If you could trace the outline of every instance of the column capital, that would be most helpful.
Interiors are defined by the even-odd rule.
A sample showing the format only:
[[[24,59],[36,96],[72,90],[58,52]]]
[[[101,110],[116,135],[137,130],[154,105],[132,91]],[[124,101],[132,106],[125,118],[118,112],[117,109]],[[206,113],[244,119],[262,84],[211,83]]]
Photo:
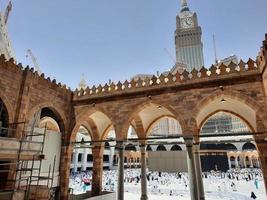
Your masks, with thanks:
[[[145,154],[146,152],[146,145],[145,144],[141,144],[139,145],[141,154]]]
[[[116,146],[118,149],[123,150],[124,148],[124,141],[120,140],[117,140],[116,142]]]
[[[148,145],[144,144],[139,144],[140,149],[141,148],[144,148]]]
[[[193,136],[184,136],[184,140],[186,147],[192,147],[194,142]]]

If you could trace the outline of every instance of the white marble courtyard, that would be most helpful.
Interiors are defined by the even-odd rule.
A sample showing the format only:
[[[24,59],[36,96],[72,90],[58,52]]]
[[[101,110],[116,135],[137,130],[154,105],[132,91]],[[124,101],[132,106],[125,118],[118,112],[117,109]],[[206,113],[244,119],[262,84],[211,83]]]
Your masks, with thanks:
[[[267,199],[262,175],[259,170],[253,171],[247,170],[247,171],[224,173],[209,173],[203,178],[206,200],[249,200],[252,192],[256,195],[256,199],[263,200]],[[190,200],[190,193],[187,173],[168,173],[148,172],[147,175],[148,183],[147,187],[149,200]],[[139,200],[141,195],[141,188],[140,169],[127,169],[125,172],[124,182],[125,200]],[[70,186],[73,190],[74,194],[79,194],[91,189],[91,185],[85,185],[84,182],[91,181],[91,172],[82,173],[73,175],[70,181]],[[105,171],[103,178],[103,189],[107,191],[116,191],[117,185],[117,171]]]

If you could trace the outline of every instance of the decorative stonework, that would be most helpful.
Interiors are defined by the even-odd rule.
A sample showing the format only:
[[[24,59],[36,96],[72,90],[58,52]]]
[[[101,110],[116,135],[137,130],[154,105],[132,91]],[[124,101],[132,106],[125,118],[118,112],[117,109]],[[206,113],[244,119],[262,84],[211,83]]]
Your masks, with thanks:
[[[242,59],[238,65],[237,65],[232,62],[227,66],[223,64],[217,67],[213,65],[208,69],[202,67],[198,72],[195,68],[190,72],[184,71],[181,73],[178,72],[175,74],[170,73],[166,75],[162,74],[159,76],[154,75],[150,78],[147,77],[144,81],[140,78],[136,80],[132,79],[131,81],[125,80],[123,83],[120,81],[116,84],[113,82],[110,84],[101,85],[89,87],[85,89],[75,90],[74,93],[74,99],[77,100],[81,98],[99,96],[107,94],[121,93],[125,93],[133,91],[137,91],[156,88],[170,86],[175,86],[183,84],[188,84],[193,83],[197,81],[209,81],[214,78],[220,79],[227,78],[227,76],[240,76],[245,75],[252,72],[260,72],[258,65],[254,60],[250,59],[249,58],[248,62],[243,62]]]

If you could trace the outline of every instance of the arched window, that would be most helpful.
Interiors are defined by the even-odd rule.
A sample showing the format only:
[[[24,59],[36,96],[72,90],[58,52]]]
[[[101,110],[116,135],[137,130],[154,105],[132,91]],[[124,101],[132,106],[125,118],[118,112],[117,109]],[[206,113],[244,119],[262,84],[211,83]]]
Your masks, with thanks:
[[[92,162],[93,161],[93,157],[92,154],[87,154],[87,162]]]
[[[108,163],[109,161],[109,155],[103,155],[103,161],[104,163]]]
[[[157,147],[157,151],[166,151],[166,149],[164,145],[160,145]]]
[[[110,145],[109,142],[105,142],[105,149],[110,149]]]
[[[147,151],[152,151],[152,149],[150,145],[147,145],[146,150]]]
[[[228,144],[225,144],[225,150],[236,151],[237,151],[237,147],[234,145],[230,143],[226,143]]]
[[[135,146],[132,144],[128,144],[127,146],[126,144],[125,151],[137,151]]]
[[[171,147],[171,151],[182,151],[182,149],[179,145],[175,144],[177,145],[174,145]]]
[[[242,148],[243,151],[248,150],[246,151],[256,150],[256,148],[254,144],[250,142],[248,142],[244,144]]]

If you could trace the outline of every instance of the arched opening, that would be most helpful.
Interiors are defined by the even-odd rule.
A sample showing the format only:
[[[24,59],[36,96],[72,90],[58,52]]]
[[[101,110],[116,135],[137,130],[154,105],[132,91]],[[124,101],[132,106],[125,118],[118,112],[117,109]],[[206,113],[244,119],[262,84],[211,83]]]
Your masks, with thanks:
[[[45,177],[53,178],[53,185],[49,185],[49,187],[56,187],[60,186],[60,168],[61,150],[62,134],[64,133],[65,127],[62,118],[55,108],[49,107],[43,107],[27,119],[28,123],[29,122],[25,128],[23,138],[28,141],[30,145],[37,144],[39,145],[39,152],[35,152],[41,154],[41,150],[43,149],[43,153],[45,157],[42,161],[38,160],[30,161],[21,161],[20,168],[27,169],[33,168],[32,175],[36,177],[40,176]],[[45,179],[40,181],[40,185],[46,185],[50,181]],[[31,174],[22,170],[18,172],[23,176],[24,174],[26,177]],[[40,173],[36,169],[40,169]]]
[[[133,123],[136,129],[143,130],[145,135],[140,135],[143,137],[149,138],[147,147],[146,148],[146,158],[148,169],[149,171],[174,172],[179,171],[179,168],[184,168],[180,171],[185,171],[186,166],[181,165],[179,161],[181,158],[180,151],[175,153],[169,151],[171,147],[170,144],[176,142],[183,142],[182,138],[177,139],[171,138],[173,137],[182,134],[182,130],[184,126],[184,121],[182,117],[174,110],[168,106],[166,106],[154,103],[150,103],[140,106],[134,114],[134,119],[137,124]],[[156,162],[159,158],[162,162]],[[186,160],[186,154],[184,158]],[[163,138],[165,139],[158,139]]]
[[[132,151],[136,152],[137,151],[136,147],[132,144],[127,144],[125,148],[125,151]]]
[[[257,150],[255,145],[253,143],[249,142],[245,143],[242,147],[242,150],[245,151],[252,151]]]
[[[167,151],[165,146],[163,145],[158,145],[157,149],[155,150],[158,151]]]
[[[78,136],[82,128],[84,129],[83,134],[83,139],[84,143],[76,143],[76,146],[83,146],[78,151],[78,160],[76,165],[77,171],[72,173],[70,177],[69,183],[69,187],[73,189],[73,194],[88,193],[83,195],[87,197],[91,197],[91,195],[99,195],[105,187],[102,177],[105,173],[104,169],[111,169],[114,167],[116,167],[117,159],[115,152],[115,147],[116,143],[112,140],[116,137],[111,120],[106,114],[100,111],[94,110],[88,110],[79,115],[77,120],[77,124],[74,128],[72,133],[71,140],[73,141],[75,135]],[[109,140],[104,142],[95,142],[101,140]],[[80,124],[81,125],[79,129],[76,127]],[[74,163],[72,161],[72,168],[74,167]],[[81,154],[81,157],[79,161],[79,154]],[[83,188],[81,184],[85,186]],[[75,148],[74,151],[75,154]]]
[[[92,167],[93,156],[92,155],[92,149],[90,148],[91,144],[92,143],[87,143],[90,142],[92,140],[90,131],[83,125],[81,125],[76,135],[76,142],[81,142],[76,145],[75,146],[73,152],[73,159],[71,165],[71,171],[74,173],[81,171],[87,171],[91,169]]]
[[[208,138],[210,137],[206,137],[201,138],[201,142],[200,149],[206,153],[202,153],[201,158],[202,170],[204,171],[219,170],[226,171],[230,169],[232,165],[232,161],[229,160],[228,152],[230,151],[236,156],[237,160],[235,164],[242,168],[245,166],[241,157],[243,157],[238,151],[237,147],[238,143],[234,143],[235,140],[240,139],[240,140],[245,139],[251,139],[253,136],[231,136],[231,134],[240,133],[247,133],[251,132],[250,126],[239,117],[229,112],[223,111],[218,111],[209,115],[203,123],[200,132],[202,136],[216,135],[216,137]]]
[[[236,166],[235,158],[236,157],[232,156],[230,157],[231,167],[232,168],[234,169]]]
[[[9,128],[9,117],[7,109],[4,103],[0,97],[0,137],[8,137],[9,135],[8,126]],[[1,179],[0,185],[0,189],[4,188],[5,182],[8,178],[8,172],[6,172],[4,171],[9,169],[9,167],[8,165],[4,165],[9,163],[9,161],[0,161],[0,181]]]
[[[110,145],[109,142],[105,142],[105,149],[110,149]]]
[[[174,145],[171,147],[171,151],[182,151],[182,149],[179,145],[175,144],[177,145]]]
[[[150,137],[157,136],[162,136],[166,137],[171,136],[182,134],[182,130],[181,126],[177,120],[172,117],[168,117],[164,116],[155,120],[148,128],[148,134]]]
[[[150,145],[147,145],[146,150],[147,151],[152,151],[152,149]]]
[[[226,143],[225,146],[225,150],[233,151],[237,151],[237,147],[233,144],[229,143]]]
[[[206,149],[205,152],[201,151],[201,159],[202,171],[218,170],[223,171],[229,171],[231,172],[247,171],[251,169],[243,169],[246,168],[251,168],[251,163],[250,154],[242,149],[242,143],[254,140],[252,132],[256,131],[262,126],[259,122],[262,118],[256,113],[258,109],[256,109],[257,105],[253,100],[248,97],[239,95],[233,95],[233,98],[227,95],[229,91],[228,90],[227,94],[215,95],[200,102],[196,112],[197,114],[195,118],[199,129],[202,135],[200,141],[206,144],[221,144],[229,143],[234,145],[235,147],[227,145],[227,149],[221,151],[221,148],[211,149]],[[251,170],[254,175],[258,172]],[[265,174],[260,171],[259,174],[263,175]],[[217,158],[217,162],[209,162],[216,160]],[[264,183],[264,178],[260,180]],[[256,178],[252,178],[253,182]],[[207,137],[204,137],[206,133]]]
[[[4,103],[0,97],[0,137],[7,137],[8,135],[8,130],[7,130],[9,122],[9,117],[7,109]]]

